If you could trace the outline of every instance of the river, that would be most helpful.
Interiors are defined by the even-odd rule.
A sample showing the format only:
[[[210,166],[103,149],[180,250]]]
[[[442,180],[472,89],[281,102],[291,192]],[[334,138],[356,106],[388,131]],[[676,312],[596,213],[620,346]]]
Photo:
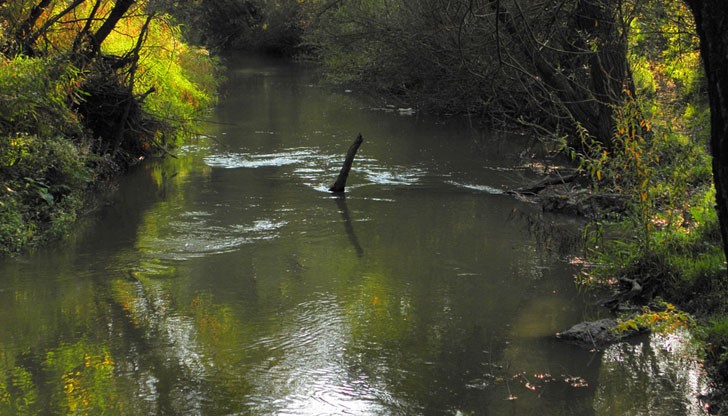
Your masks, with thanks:
[[[575,284],[580,221],[546,213],[503,192],[535,179],[522,151],[540,152],[538,143],[524,136],[480,133],[465,120],[438,121],[382,104],[378,110],[356,92],[321,87],[312,71],[298,65],[242,56],[231,59],[221,100],[203,127],[204,135],[179,149],[176,156],[139,164],[110,195],[108,205],[85,217],[69,238],[18,258],[0,260],[0,414],[264,415],[703,415],[696,395],[706,388],[702,373],[684,339],[666,336],[644,337],[610,347],[605,351],[587,351],[555,340],[554,333],[602,313]],[[348,147],[359,132],[364,137],[344,198],[328,194]]]

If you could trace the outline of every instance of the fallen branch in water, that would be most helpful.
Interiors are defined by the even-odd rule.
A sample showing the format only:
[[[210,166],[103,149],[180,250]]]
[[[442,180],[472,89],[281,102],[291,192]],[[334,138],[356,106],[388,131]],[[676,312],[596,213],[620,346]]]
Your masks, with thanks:
[[[536,195],[541,191],[549,186],[569,183],[574,181],[578,178],[578,174],[570,174],[563,176],[558,172],[555,173],[557,174],[548,176],[537,183],[528,187],[524,187],[508,192],[513,194],[517,194]]]
[[[347,152],[346,158],[338,177],[334,184],[328,189],[334,193],[340,193],[344,192],[348,175],[352,165],[355,156],[358,149],[363,141],[363,137],[360,133],[350,147]]]

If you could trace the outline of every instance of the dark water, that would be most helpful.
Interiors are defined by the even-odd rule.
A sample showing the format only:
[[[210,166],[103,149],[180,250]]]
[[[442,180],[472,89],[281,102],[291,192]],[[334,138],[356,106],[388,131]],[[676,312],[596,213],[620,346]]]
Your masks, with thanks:
[[[523,149],[539,150],[527,137],[485,136],[472,130],[466,120],[441,123],[398,111],[375,110],[352,93],[319,88],[310,71],[294,66],[242,57],[233,60],[221,104],[211,115],[204,137],[180,150],[177,158],[145,163],[124,179],[111,204],[83,221],[81,229],[67,240],[28,256],[0,261],[0,414],[268,415],[702,415],[696,396],[704,387],[699,369],[689,358],[689,349],[680,338],[656,338],[617,345],[604,352],[589,352],[555,341],[552,334],[599,312],[573,284],[577,266],[571,265],[579,223],[562,217],[544,217],[539,210],[502,193],[531,179],[523,164]],[[333,198],[325,189],[334,180],[349,144],[360,131],[366,139],[357,157],[345,198]]]

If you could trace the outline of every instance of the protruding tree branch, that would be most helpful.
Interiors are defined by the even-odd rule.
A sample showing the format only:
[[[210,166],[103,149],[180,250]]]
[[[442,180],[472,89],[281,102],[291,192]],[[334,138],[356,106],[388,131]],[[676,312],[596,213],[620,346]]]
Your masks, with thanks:
[[[337,193],[341,193],[345,191],[346,182],[355,156],[358,149],[363,141],[363,138],[361,134],[359,134],[348,150],[345,161],[340,172],[336,182],[328,189],[332,192]]]

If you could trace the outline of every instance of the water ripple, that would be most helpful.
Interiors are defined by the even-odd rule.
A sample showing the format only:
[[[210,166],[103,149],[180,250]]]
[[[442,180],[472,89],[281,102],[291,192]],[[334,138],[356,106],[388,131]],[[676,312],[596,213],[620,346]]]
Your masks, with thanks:
[[[469,184],[461,183],[454,181],[447,181],[446,183],[457,187],[469,189],[487,193],[497,195],[506,193],[502,190],[487,185]]]
[[[176,221],[170,221],[155,233],[143,233],[137,248],[159,259],[174,260],[182,260],[214,254],[219,254],[233,251],[242,245],[263,240],[268,240],[278,237],[278,230],[286,225],[286,221],[276,221],[268,219],[257,220],[250,224],[219,225],[211,224],[210,214],[197,212],[184,214]]]
[[[351,332],[345,311],[332,294],[320,294],[317,299],[300,304],[282,316],[276,316],[275,321],[282,327],[274,335],[261,338],[249,348],[269,358],[261,361],[253,371],[256,375],[252,381],[255,388],[248,397],[247,405],[257,414],[300,415],[362,415],[385,414],[391,405],[391,395],[386,392],[386,387],[373,382],[364,374],[356,374],[346,359],[346,349],[350,342]]]
[[[290,165],[305,163],[306,160],[316,156],[313,149],[301,148],[299,149],[291,149],[280,153],[264,154],[227,152],[208,156],[204,158],[205,163],[212,167],[218,167],[230,169],[239,168],[249,168],[270,167]]]
[[[227,152],[208,156],[203,159],[208,166],[229,169],[245,168],[252,169],[266,167],[292,167],[294,175],[303,180],[306,185],[323,192],[328,192],[328,187],[339,171],[343,159],[343,155],[323,153],[320,148],[290,148],[274,153],[259,154],[244,152]],[[421,167],[413,166],[384,165],[381,161],[371,158],[359,157],[353,170],[358,178],[354,180],[350,188],[371,184],[397,186],[409,186],[419,184],[428,172]]]

